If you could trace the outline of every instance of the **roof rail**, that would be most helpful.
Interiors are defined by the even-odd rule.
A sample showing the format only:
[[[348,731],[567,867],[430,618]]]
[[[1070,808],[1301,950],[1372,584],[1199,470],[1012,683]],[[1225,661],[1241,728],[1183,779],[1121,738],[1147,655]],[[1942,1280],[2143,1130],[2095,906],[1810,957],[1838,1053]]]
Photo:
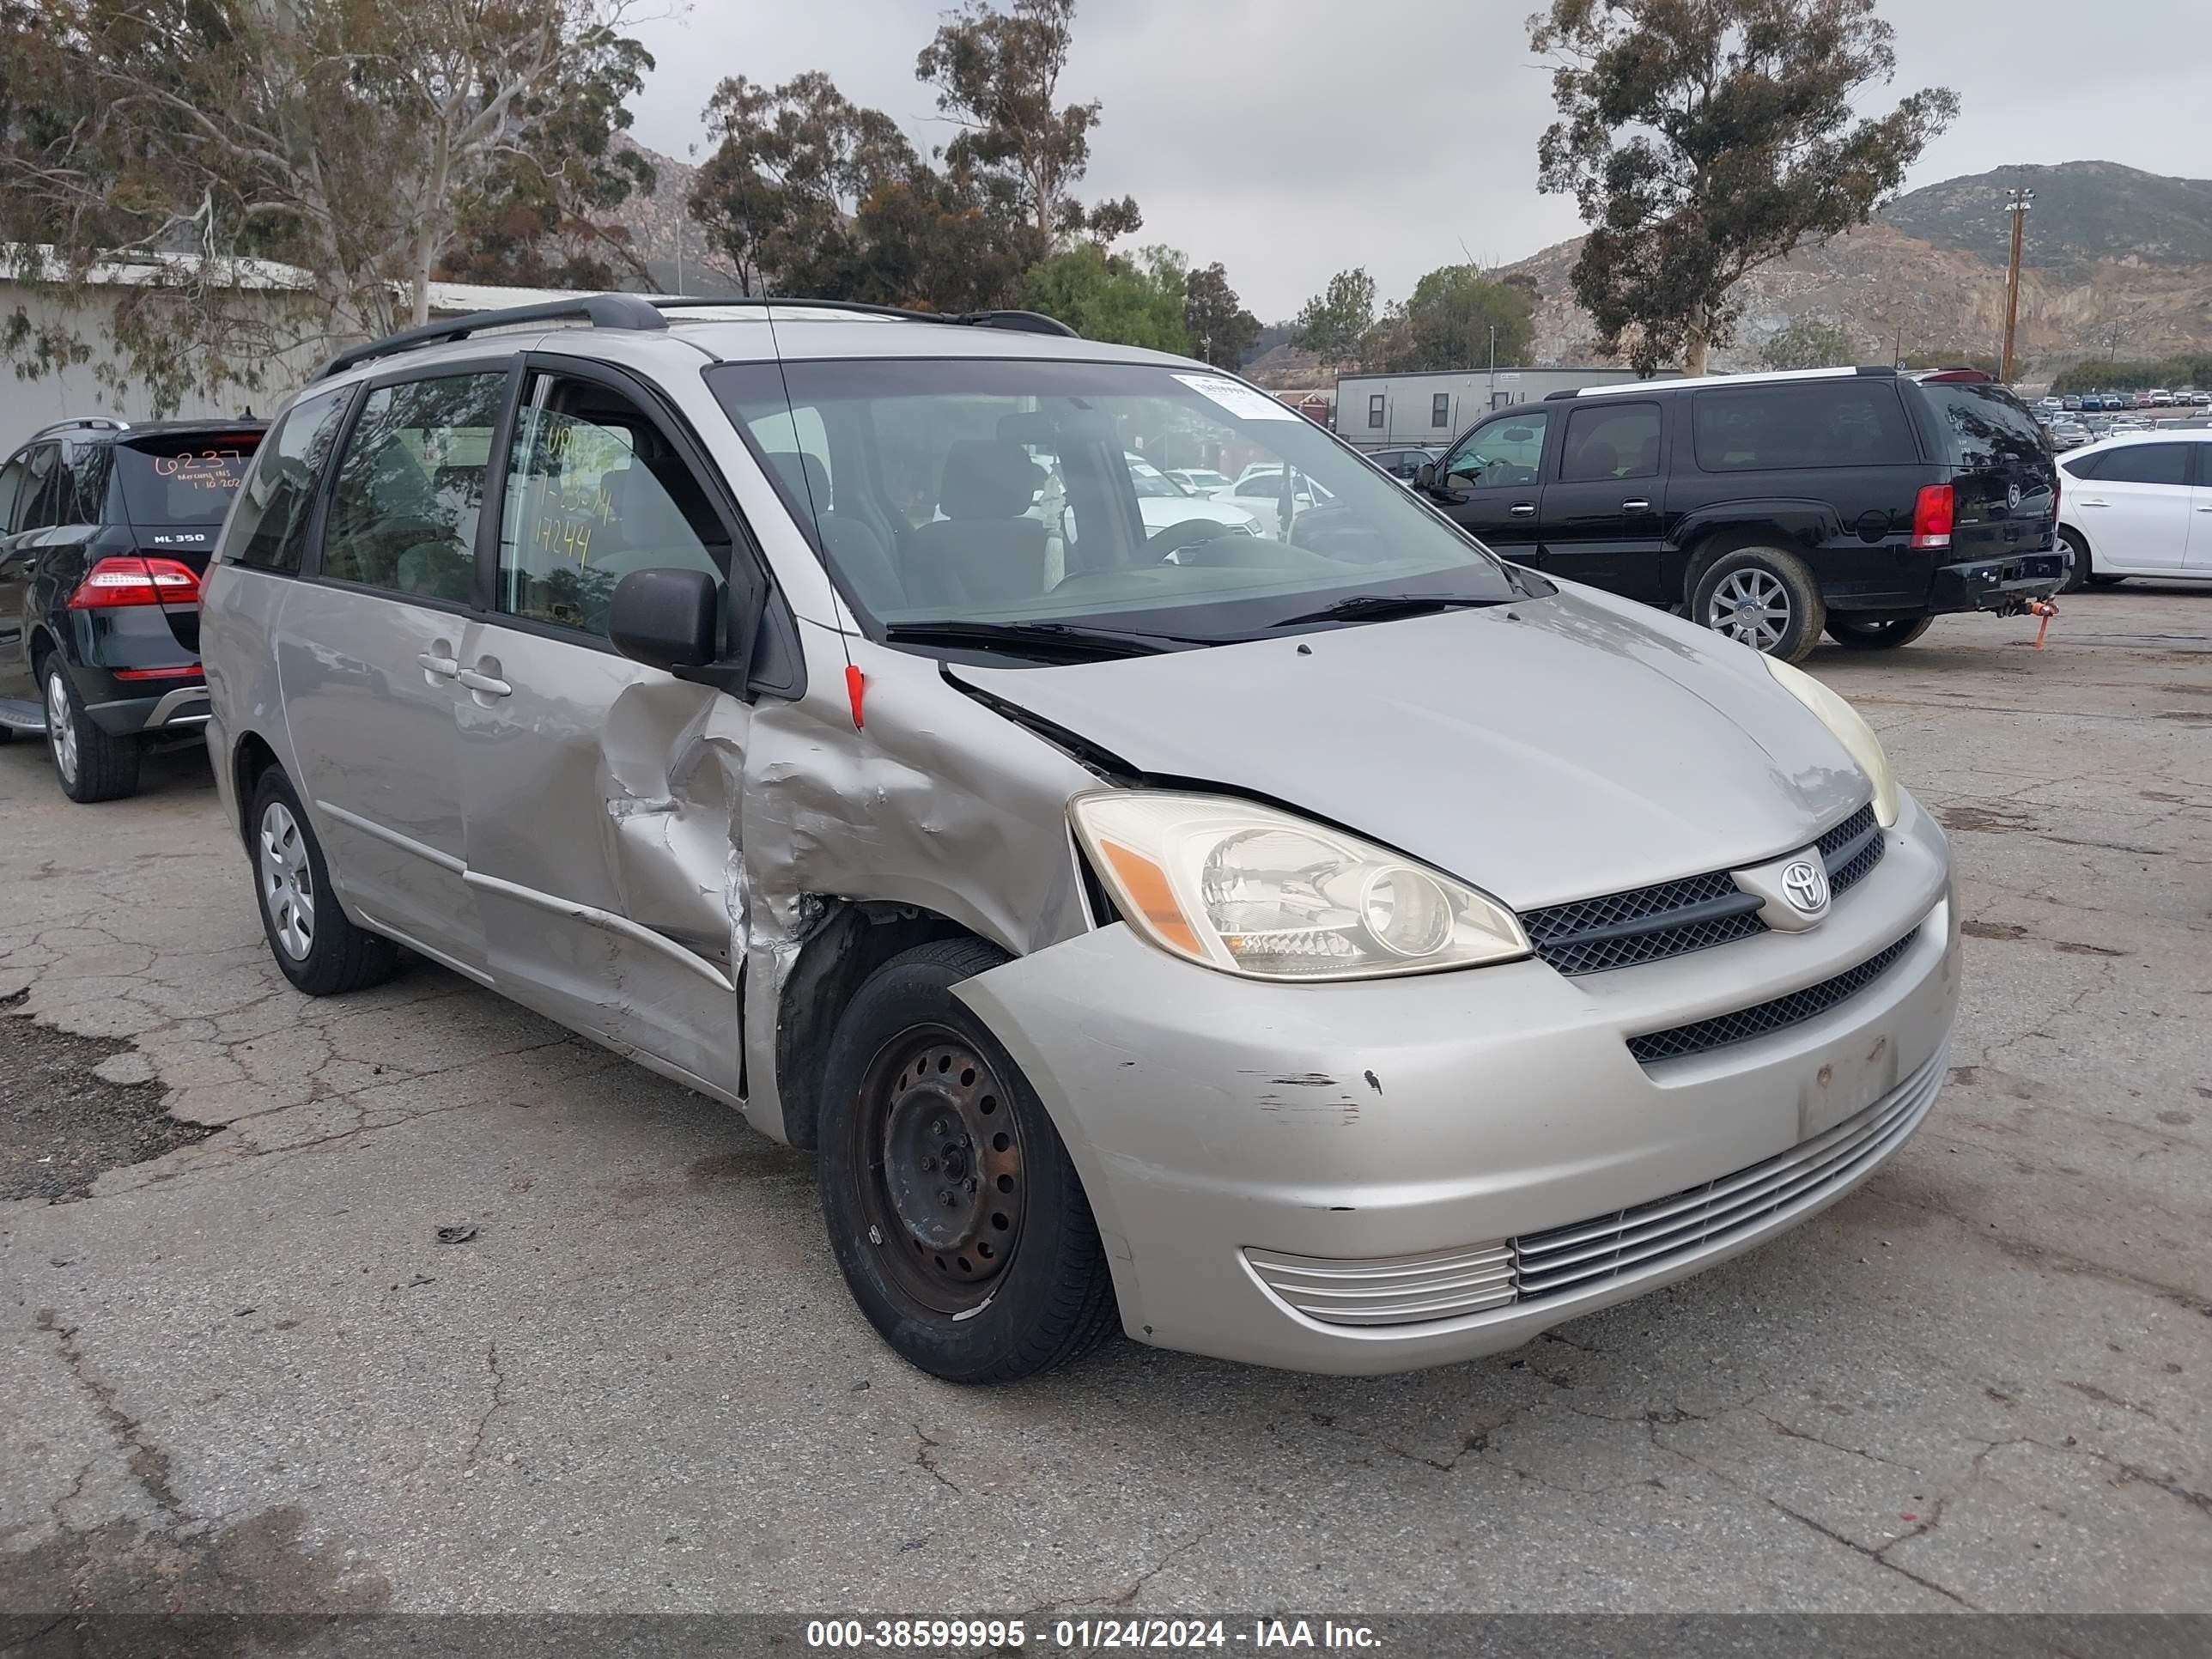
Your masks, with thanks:
[[[1861,376],[1897,378],[1900,371],[1893,365],[1886,364],[1859,365],[1855,372]]]
[[[720,299],[696,296],[640,296],[656,309],[764,307],[776,306],[841,312],[921,322],[985,327],[1066,337],[1080,337],[1075,330],[1055,319],[1032,311],[1007,309],[981,310],[961,313],[942,313],[861,302],[812,299],[793,296],[742,297]]]
[[[319,380],[373,360],[428,345],[461,340],[484,330],[544,322],[582,320],[592,326],[640,331],[665,330],[665,320],[645,296],[623,293],[604,293],[476,313],[399,331],[333,356],[312,379]]]
[[[32,434],[32,441],[65,431],[87,428],[115,431],[129,430],[129,423],[120,418],[100,416],[87,416],[63,419],[48,424]]]

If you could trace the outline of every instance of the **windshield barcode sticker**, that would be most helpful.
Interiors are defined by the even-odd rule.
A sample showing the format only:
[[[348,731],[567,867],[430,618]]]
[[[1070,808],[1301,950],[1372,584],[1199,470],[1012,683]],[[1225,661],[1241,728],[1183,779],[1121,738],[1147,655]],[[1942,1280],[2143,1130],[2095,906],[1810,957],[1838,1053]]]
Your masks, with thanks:
[[[1249,420],[1299,420],[1303,417],[1295,410],[1258,391],[1225,377],[1200,374],[1178,374],[1172,377],[1238,418]]]

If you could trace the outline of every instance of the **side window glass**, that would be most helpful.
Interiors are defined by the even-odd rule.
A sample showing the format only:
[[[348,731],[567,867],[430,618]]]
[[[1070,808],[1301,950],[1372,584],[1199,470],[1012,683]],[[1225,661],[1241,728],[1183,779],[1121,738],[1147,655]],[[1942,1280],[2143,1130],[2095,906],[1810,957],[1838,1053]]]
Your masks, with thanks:
[[[114,454],[113,446],[104,442],[78,445],[65,453],[68,477],[62,482],[63,509],[59,522],[66,524],[98,525],[103,519],[109,478]]]
[[[27,471],[23,500],[18,510],[16,527],[20,532],[50,528],[59,522],[60,497],[65,473],[60,464],[59,445],[49,442],[34,446],[27,455]]]
[[[1622,405],[1601,404],[1574,410],[1568,418],[1560,474],[1562,482],[1613,480],[1654,477],[1659,472],[1661,422],[1658,404],[1638,403]]]
[[[2106,453],[2095,477],[2103,482],[2179,486],[2187,482],[2187,448],[2180,444],[2128,445]]]
[[[340,465],[320,562],[320,574],[412,597],[466,604],[475,594],[474,548],[489,447],[507,378],[503,372],[483,372],[404,382],[370,391]]]
[[[1486,423],[1472,433],[1453,451],[1444,471],[1453,483],[1479,488],[1525,485],[1537,480],[1549,411],[1530,411]]]
[[[26,493],[25,487],[28,480],[27,454],[19,454],[9,461],[4,468],[0,470],[0,534],[9,533],[19,526],[16,522],[16,507]]]
[[[504,614],[605,635],[613,590],[623,576],[635,570],[670,568],[700,570],[726,581],[732,548],[721,520],[688,463],[644,413],[623,394],[589,382],[540,376],[516,429],[505,496],[499,550],[496,607]]]
[[[343,386],[296,402],[264,441],[216,553],[216,559],[277,572],[295,573],[299,569],[314,495],[325,471],[354,388]]]

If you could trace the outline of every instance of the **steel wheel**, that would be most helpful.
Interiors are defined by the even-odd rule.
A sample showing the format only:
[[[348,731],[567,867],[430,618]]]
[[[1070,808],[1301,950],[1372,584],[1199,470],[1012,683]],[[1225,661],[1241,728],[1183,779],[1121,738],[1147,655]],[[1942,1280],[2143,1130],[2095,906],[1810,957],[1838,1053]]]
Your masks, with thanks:
[[[76,785],[80,762],[78,738],[65,678],[58,666],[50,671],[46,684],[46,731],[55,765],[65,787]]]
[[[1002,1083],[970,1043],[947,1028],[930,1025],[910,1028],[878,1050],[865,1073],[855,1123],[861,1204],[871,1242],[903,1292],[934,1312],[957,1316],[979,1309],[990,1299],[1020,1240],[1026,1200],[1019,1128]]]
[[[258,863],[262,895],[277,944],[295,961],[304,962],[313,946],[315,909],[314,882],[300,827],[289,808],[281,801],[271,801],[265,805],[259,824]]]
[[[1765,570],[1749,567],[1729,573],[1717,586],[1708,602],[1705,623],[1709,628],[1762,652],[1771,651],[1791,629],[1792,615],[1790,595],[1779,579]]]

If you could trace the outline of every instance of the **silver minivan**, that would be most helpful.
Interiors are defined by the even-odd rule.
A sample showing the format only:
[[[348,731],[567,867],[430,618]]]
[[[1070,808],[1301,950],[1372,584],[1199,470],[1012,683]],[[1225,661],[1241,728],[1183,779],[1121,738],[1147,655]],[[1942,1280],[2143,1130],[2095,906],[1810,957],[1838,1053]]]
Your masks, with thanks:
[[[1931,1109],[1957,1001],[1959,930],[1944,842],[1852,708],[1808,675],[1664,613],[1502,562],[1323,429],[1250,386],[1188,360],[1082,340],[1023,313],[928,318],[854,307],[665,302],[613,295],[431,325],[339,357],[283,412],[240,490],[204,593],[215,775],[246,849],[276,963],[311,995],[369,986],[411,951],[737,1109],[762,1133],[817,1152],[829,1240],[860,1309],[900,1354],[940,1377],[1007,1381],[1067,1361],[1113,1328],[1159,1346],[1310,1371],[1383,1372],[1484,1355],[1735,1255],[1832,1204],[1893,1157]],[[1257,532],[1210,518],[1147,526],[1130,458],[1277,481]]]

